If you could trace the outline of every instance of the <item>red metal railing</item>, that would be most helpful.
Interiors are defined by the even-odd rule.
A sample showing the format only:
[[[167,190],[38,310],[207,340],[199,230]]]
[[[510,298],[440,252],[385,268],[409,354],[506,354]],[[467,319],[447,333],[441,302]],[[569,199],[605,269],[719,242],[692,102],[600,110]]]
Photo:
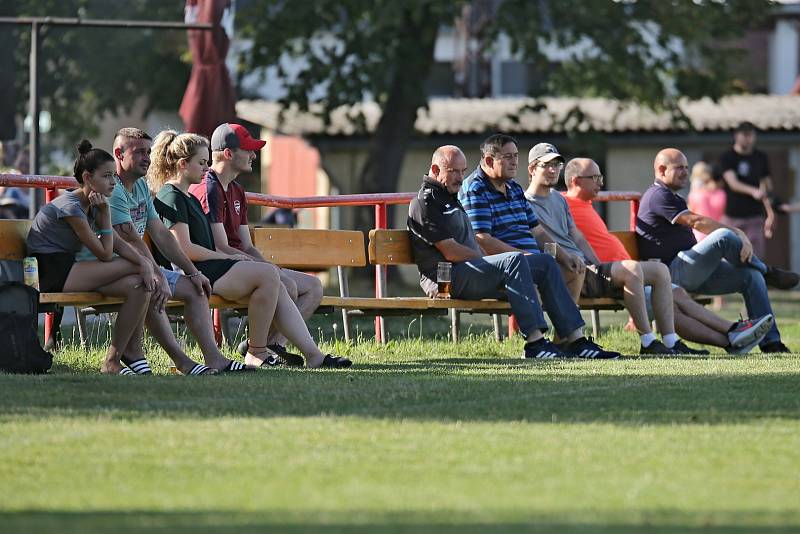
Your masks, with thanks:
[[[387,206],[392,205],[408,204],[417,194],[413,192],[404,193],[358,194],[309,197],[288,197],[268,195],[257,193],[247,193],[248,204],[279,208],[303,208],[357,206],[374,206],[375,214],[375,229],[387,229]],[[46,189],[46,202],[50,201],[57,195],[57,189],[69,189],[78,187],[77,181],[70,177],[35,175],[0,174],[0,186],[29,187]],[[633,191],[606,191],[598,193],[597,201],[630,201],[630,229],[634,229],[641,193]],[[387,272],[385,267],[375,266],[375,294],[377,299],[386,295]],[[376,341],[381,342],[385,339],[385,330],[381,316],[375,318]],[[49,337],[52,326],[52,318],[49,313],[45,323],[45,339]],[[220,335],[218,314],[215,312],[215,331]],[[513,324],[510,320],[509,329]]]

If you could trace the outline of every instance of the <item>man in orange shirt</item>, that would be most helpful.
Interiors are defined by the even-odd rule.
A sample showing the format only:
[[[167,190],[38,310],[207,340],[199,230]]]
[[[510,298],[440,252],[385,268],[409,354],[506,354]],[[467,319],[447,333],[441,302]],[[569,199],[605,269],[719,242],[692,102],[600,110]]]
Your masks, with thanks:
[[[771,326],[773,319],[770,315],[751,320],[732,322],[724,319],[695,302],[683,288],[673,285],[674,313],[674,320],[676,331],[681,338],[698,343],[721,347],[733,354],[743,354],[748,352],[760,342]],[[574,158],[567,163],[563,176],[568,189],[563,195],[567,203],[575,225],[581,231],[601,262],[619,261],[631,258],[621,241],[610,233],[604,221],[594,209],[592,205],[593,200],[601,189],[604,179],[596,162],[588,158]]]

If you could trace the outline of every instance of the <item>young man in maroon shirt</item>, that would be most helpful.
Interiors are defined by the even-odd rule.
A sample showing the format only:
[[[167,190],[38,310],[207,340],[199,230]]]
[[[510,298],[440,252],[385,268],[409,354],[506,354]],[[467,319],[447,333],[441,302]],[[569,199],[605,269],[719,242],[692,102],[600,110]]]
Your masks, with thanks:
[[[254,139],[244,127],[238,124],[226,123],[215,128],[211,140],[212,164],[202,182],[190,187],[189,192],[199,199],[211,225],[215,247],[220,251],[231,254],[243,253],[254,261],[268,262],[252,243],[249,230],[245,189],[235,180],[240,174],[251,171],[256,152],[265,146],[266,141]],[[281,269],[281,280],[304,318],[308,319],[320,304],[323,293],[321,281],[314,276],[287,269]],[[268,347],[291,363],[297,362],[302,365],[302,356],[287,353],[285,346],[286,340],[273,326],[268,341]]]

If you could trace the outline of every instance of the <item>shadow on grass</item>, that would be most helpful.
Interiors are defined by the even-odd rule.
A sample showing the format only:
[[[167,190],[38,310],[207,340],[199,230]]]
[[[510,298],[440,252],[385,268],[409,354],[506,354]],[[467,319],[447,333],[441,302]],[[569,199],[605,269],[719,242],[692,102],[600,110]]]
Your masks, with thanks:
[[[553,514],[528,514],[517,521],[472,521],[455,511],[443,511],[441,515],[410,510],[405,514],[351,511],[307,513],[273,511],[251,512],[210,511],[196,512],[152,512],[148,511],[116,512],[0,512],[0,532],[59,532],[108,532],[121,533],[142,531],[179,533],[232,532],[263,532],[267,529],[282,532],[435,532],[439,533],[504,532],[563,532],[567,533],[610,532],[629,534],[642,532],[653,533],[707,532],[711,533],[734,532],[759,532],[772,533],[795,532],[798,526],[795,515],[754,511],[745,517],[735,512],[714,512],[691,514],[678,510],[638,511],[629,513],[626,519],[589,517],[583,510],[557,516]],[[754,518],[769,518],[768,524],[783,523],[783,526],[748,525]]]
[[[588,368],[582,376],[579,364],[556,362],[531,366],[531,362],[503,359],[465,360],[435,359],[398,364],[365,364],[349,370],[331,371],[271,370],[215,377],[152,376],[148,377],[111,377],[83,374],[57,374],[50,376],[24,376],[0,375],[0,416],[45,417],[49,416],[138,418],[167,417],[200,419],[229,416],[262,418],[331,416],[448,421],[604,422],[635,425],[646,424],[726,424],[766,418],[800,419],[800,397],[796,394],[797,376],[791,373],[768,373],[733,375],[637,374],[593,374]]]

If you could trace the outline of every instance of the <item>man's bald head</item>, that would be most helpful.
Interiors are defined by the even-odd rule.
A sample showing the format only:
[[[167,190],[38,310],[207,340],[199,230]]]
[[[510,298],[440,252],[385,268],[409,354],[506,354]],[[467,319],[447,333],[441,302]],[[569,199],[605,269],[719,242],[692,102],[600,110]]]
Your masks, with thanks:
[[[680,150],[673,148],[665,148],[658,152],[654,160],[654,169],[655,179],[674,191],[684,188],[687,184],[689,175],[688,162],[687,158]]]
[[[435,180],[447,188],[451,194],[456,194],[462,185],[463,179],[467,169],[466,159],[462,151],[459,147],[452,145],[446,145],[436,149],[432,157],[429,177]]]

